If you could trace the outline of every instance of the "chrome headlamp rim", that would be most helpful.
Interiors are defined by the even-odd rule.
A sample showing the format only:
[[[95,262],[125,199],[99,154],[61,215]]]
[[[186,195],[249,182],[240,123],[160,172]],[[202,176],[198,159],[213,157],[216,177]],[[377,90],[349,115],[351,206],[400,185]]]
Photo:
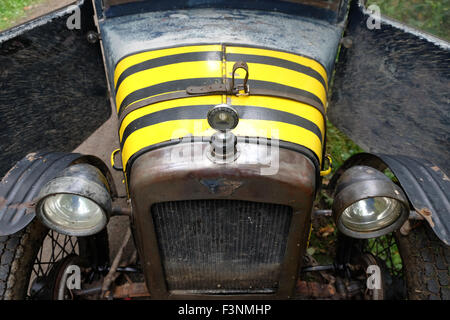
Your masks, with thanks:
[[[102,173],[94,166],[87,164],[76,164],[63,170],[61,174],[47,183],[40,191],[36,205],[36,214],[42,223],[49,228],[63,234],[73,236],[88,236],[99,232],[107,225],[112,209],[112,202],[106,180]],[[100,222],[93,226],[85,229],[70,228],[56,223],[48,218],[44,211],[44,204],[50,197],[63,194],[67,194],[82,197],[91,201],[100,208],[102,215]]]
[[[366,239],[378,237],[392,232],[401,227],[408,218],[409,214],[409,203],[406,196],[401,188],[395,184],[386,176],[381,172],[371,167],[363,166],[354,166],[346,171],[339,180],[337,186],[332,210],[336,224],[340,232],[349,237],[360,239]],[[341,218],[343,211],[358,201],[360,201],[379,197],[383,197],[392,199],[399,202],[401,206],[401,212],[398,218],[390,224],[379,229],[370,231],[356,231],[345,226],[342,222]]]

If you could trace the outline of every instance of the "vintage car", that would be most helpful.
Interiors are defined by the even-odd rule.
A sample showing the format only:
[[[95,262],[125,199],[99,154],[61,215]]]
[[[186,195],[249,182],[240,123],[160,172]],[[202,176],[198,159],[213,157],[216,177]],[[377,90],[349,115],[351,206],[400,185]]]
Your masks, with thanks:
[[[449,299],[450,233],[450,111],[449,96],[450,62],[449,43],[381,15],[360,1],[276,0],[245,1],[225,0],[178,0],[172,1],[83,0],[0,33],[0,176],[4,176],[0,184],[0,299],[119,299],[124,298],[193,299]],[[313,217],[331,216],[338,230],[336,254],[331,264],[319,264],[307,254]],[[325,184],[321,178],[331,173],[331,159],[325,152],[327,118],[368,152],[351,156]],[[319,190],[326,190],[334,199],[331,209],[314,206]],[[400,269],[392,260],[391,250],[397,250],[401,258]],[[130,244],[137,252],[124,258]],[[123,216],[113,229],[110,221]]]

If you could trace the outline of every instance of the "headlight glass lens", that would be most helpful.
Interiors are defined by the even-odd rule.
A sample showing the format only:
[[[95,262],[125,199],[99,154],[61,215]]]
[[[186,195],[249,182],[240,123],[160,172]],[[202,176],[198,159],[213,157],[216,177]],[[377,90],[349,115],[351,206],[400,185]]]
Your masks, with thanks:
[[[56,194],[45,199],[42,205],[42,211],[48,221],[62,228],[74,230],[83,230],[92,228],[105,223],[106,217],[101,207],[91,200],[84,197],[72,194]]]
[[[364,232],[375,231],[389,226],[399,218],[402,212],[403,208],[401,203],[394,199],[386,197],[374,197],[355,202],[344,210],[340,218],[343,225],[349,229],[356,231]]]

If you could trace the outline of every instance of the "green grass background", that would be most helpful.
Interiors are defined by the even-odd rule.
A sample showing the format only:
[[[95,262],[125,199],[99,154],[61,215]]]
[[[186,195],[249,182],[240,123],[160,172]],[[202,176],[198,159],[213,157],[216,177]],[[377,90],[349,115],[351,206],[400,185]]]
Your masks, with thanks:
[[[368,0],[367,4],[377,4],[380,8],[382,14],[393,18],[403,22],[413,27],[426,31],[444,39],[450,40],[450,0]]]
[[[0,30],[6,29],[13,26],[17,21],[25,17],[29,8],[27,8],[31,5],[36,4],[41,2],[44,0],[0,0]]]

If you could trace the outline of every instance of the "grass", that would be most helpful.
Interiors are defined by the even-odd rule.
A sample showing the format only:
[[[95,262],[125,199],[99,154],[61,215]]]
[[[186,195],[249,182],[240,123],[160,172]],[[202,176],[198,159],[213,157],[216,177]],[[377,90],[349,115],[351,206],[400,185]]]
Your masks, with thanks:
[[[336,128],[332,123],[327,120],[327,136],[326,153],[331,155],[333,163],[332,174],[339,167],[341,166],[344,161],[354,154],[359,153],[364,151],[343,133]]]
[[[415,28],[423,30],[447,40],[450,40],[450,0],[367,0],[368,5],[373,4],[377,4],[380,8],[382,14],[403,22]]]
[[[30,6],[39,3],[44,0],[0,0],[0,31],[11,27],[15,25],[16,23],[27,15],[27,11],[30,10]]]

